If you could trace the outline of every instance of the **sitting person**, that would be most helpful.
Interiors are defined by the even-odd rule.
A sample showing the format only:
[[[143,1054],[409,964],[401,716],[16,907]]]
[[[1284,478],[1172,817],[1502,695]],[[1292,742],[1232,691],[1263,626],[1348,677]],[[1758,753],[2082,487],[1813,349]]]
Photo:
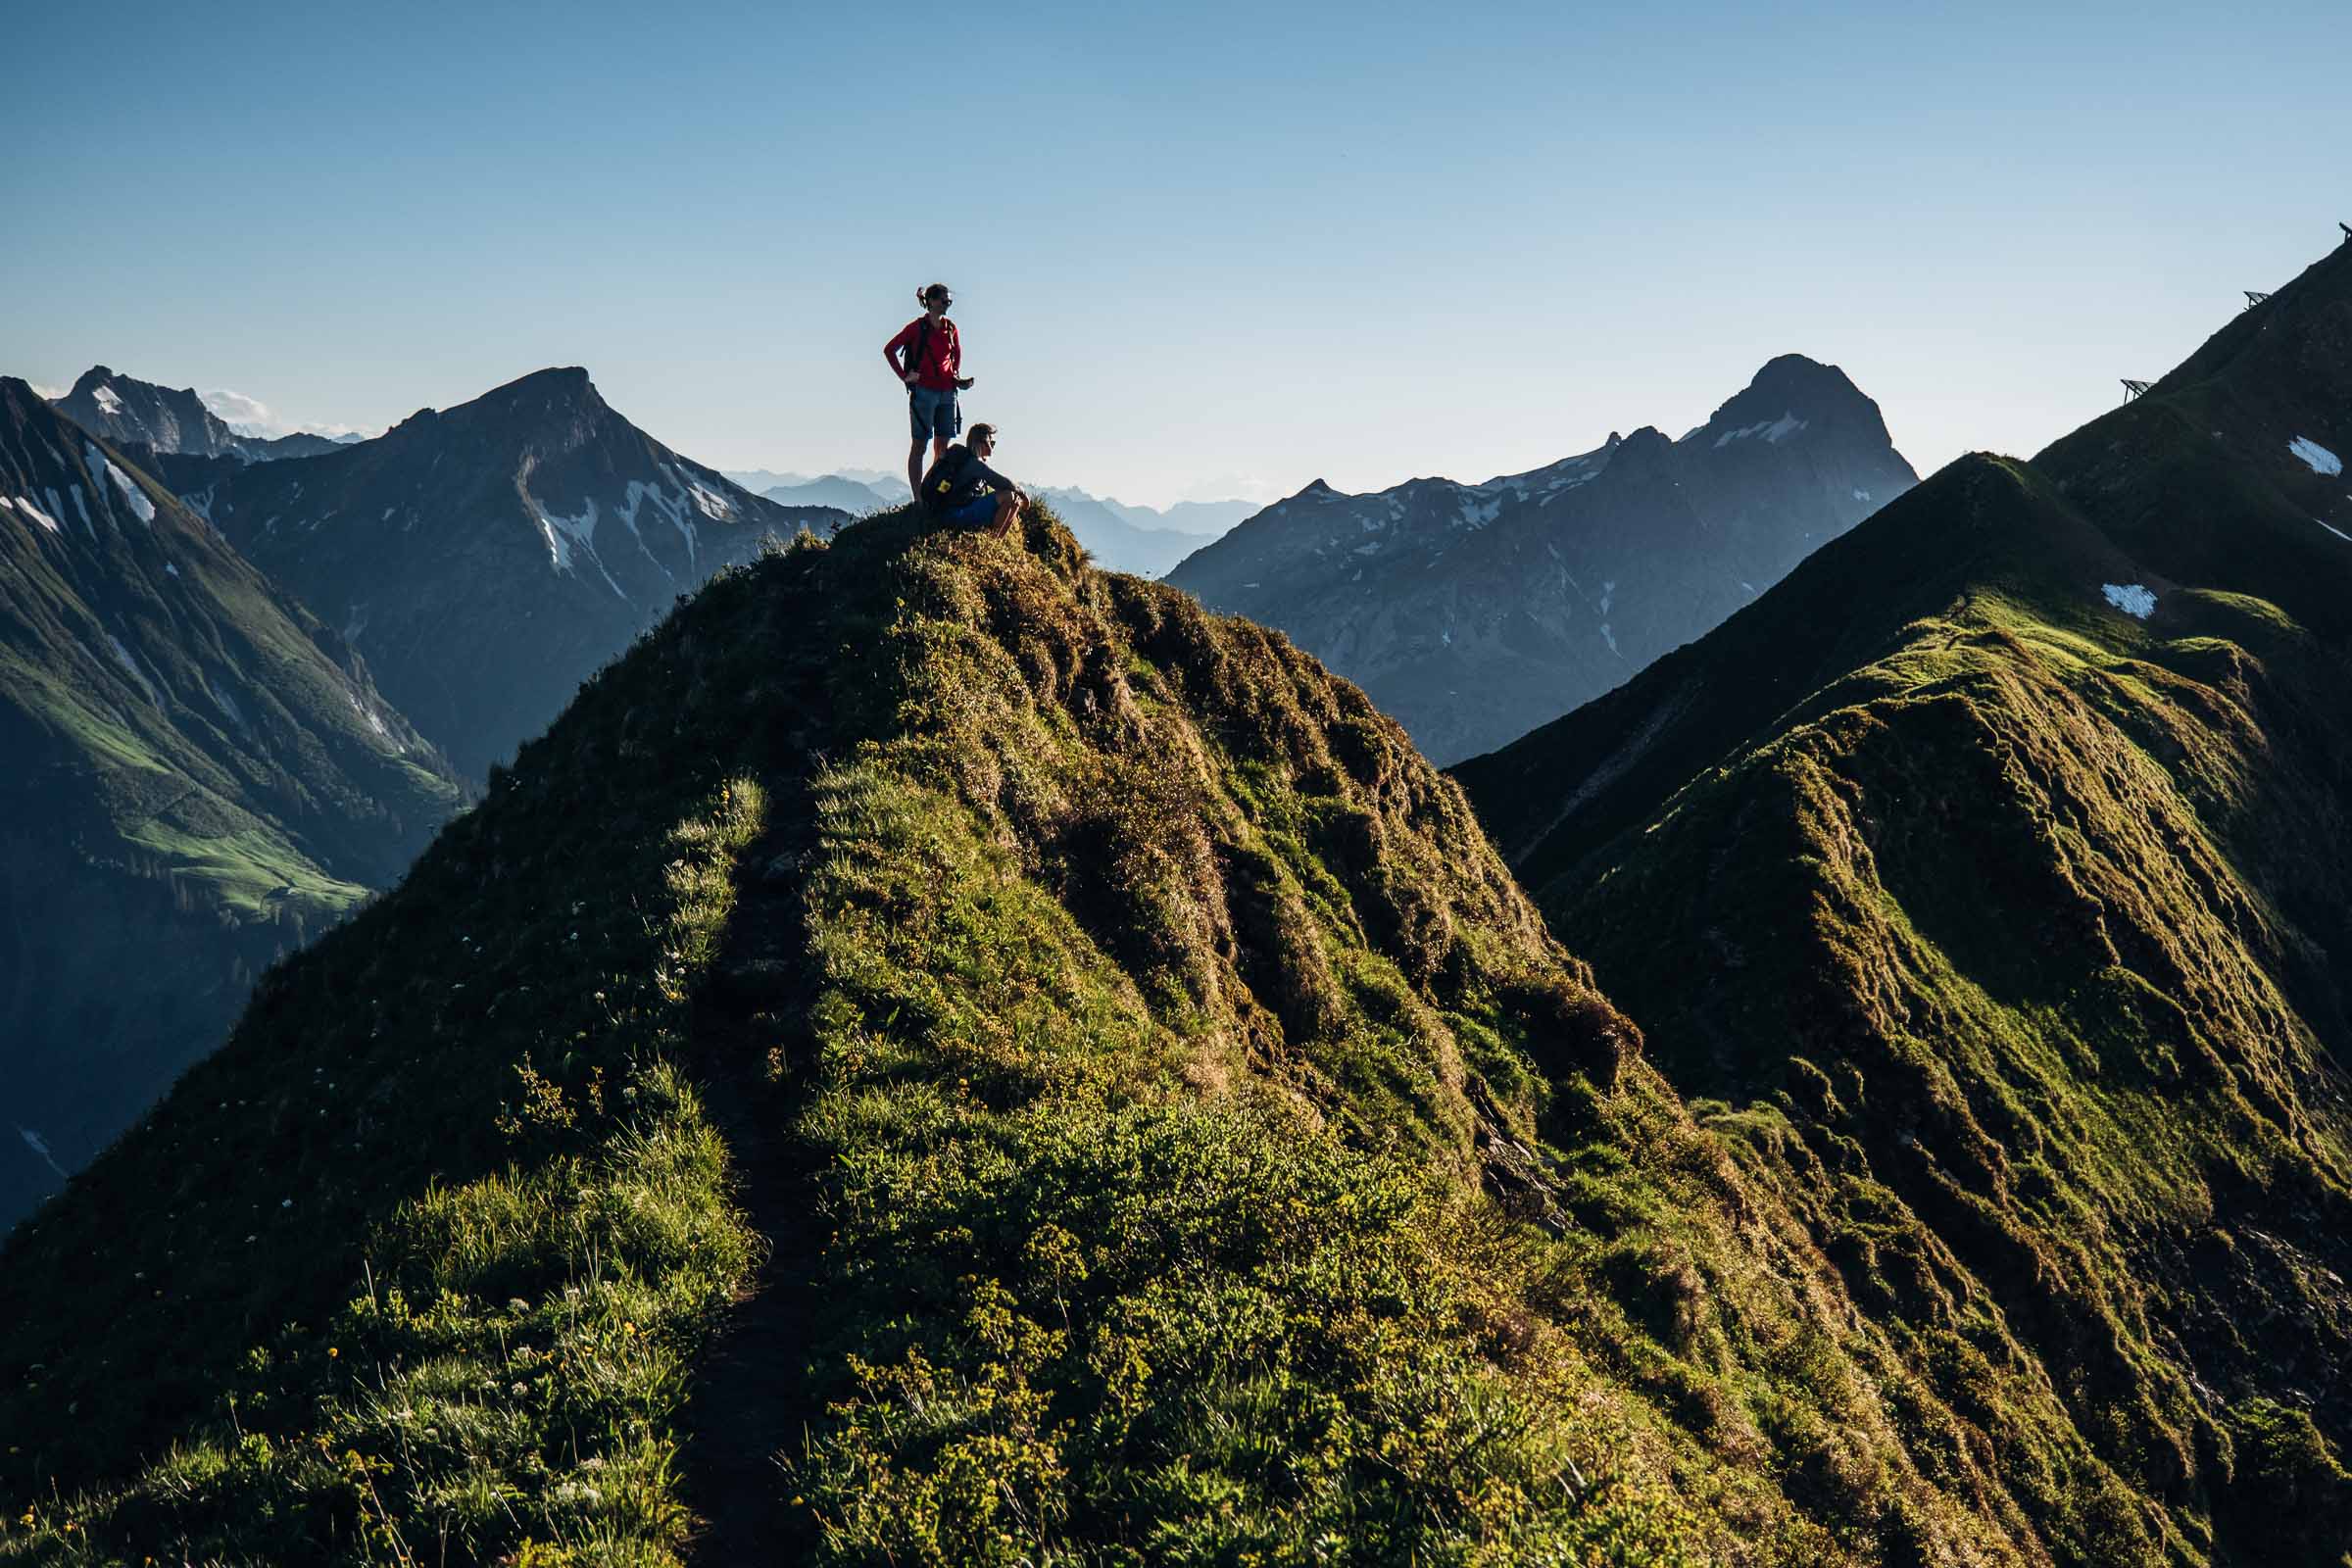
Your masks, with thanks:
[[[1001,539],[1011,530],[1019,509],[1028,500],[1023,491],[987,464],[996,446],[996,427],[985,422],[972,425],[967,442],[951,445],[923,477],[918,493],[931,518],[965,528],[993,523],[992,532]]]

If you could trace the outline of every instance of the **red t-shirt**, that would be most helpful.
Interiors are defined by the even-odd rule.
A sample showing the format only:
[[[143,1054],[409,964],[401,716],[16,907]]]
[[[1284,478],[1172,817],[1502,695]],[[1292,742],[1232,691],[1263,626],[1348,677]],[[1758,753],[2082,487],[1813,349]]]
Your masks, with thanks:
[[[960,343],[954,320],[945,318],[925,336],[923,328],[926,318],[916,318],[885,344],[885,358],[895,375],[902,379],[908,370],[916,372],[919,386],[942,391],[954,387],[960,371]],[[921,365],[903,365],[903,357],[911,358],[917,338],[923,338]]]

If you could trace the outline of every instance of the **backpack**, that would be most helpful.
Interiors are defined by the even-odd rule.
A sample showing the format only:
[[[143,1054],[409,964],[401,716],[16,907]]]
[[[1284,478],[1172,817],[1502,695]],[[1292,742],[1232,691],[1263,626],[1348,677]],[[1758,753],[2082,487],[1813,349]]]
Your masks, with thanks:
[[[917,333],[906,354],[905,373],[919,374],[932,326],[928,313],[917,321]],[[910,385],[908,389],[910,396],[915,387]]]
[[[921,500],[928,512],[937,513],[948,511],[971,501],[978,495],[980,481],[971,471],[977,460],[968,445],[960,442],[952,446],[924,478]]]

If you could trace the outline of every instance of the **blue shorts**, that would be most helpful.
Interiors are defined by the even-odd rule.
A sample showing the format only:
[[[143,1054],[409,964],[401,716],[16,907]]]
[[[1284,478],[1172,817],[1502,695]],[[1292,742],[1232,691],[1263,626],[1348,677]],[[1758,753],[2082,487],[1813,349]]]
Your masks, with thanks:
[[[939,390],[918,386],[909,389],[909,409],[912,439],[918,443],[926,439],[951,441],[961,432],[962,424],[956,391],[954,387]]]
[[[959,527],[977,527],[994,522],[999,497],[994,493],[985,493],[959,506],[935,514],[940,521]]]

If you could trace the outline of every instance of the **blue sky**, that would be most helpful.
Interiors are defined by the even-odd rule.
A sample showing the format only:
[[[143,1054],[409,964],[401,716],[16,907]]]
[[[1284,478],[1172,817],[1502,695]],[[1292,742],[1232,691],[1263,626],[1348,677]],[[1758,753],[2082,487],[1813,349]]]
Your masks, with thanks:
[[[933,276],[956,287],[976,416],[999,420],[1009,472],[1140,501],[1286,493],[1317,475],[1354,491],[1433,472],[1473,479],[1537,466],[1645,422],[1679,434],[1786,350],[1839,364],[1883,406],[1899,447],[1925,471],[1973,447],[2030,453],[2186,355],[2255,289],[2277,286],[2334,243],[2352,212],[2352,99],[2340,81],[2352,26],[2340,4],[2258,7],[1610,6],[109,6],[102,16],[0,0],[9,41],[0,371],[61,387],[88,365],[257,398],[288,423],[375,427],[551,364],[585,364],[612,404],[674,447],[722,467],[897,467],[905,453],[903,403],[877,352]]]

